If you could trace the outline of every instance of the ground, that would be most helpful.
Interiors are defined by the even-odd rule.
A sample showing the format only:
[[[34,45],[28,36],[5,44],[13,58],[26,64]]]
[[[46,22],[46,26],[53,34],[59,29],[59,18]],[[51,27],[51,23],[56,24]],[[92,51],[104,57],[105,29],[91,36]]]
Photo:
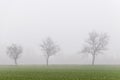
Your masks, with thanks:
[[[78,65],[54,65],[46,67],[47,66],[37,66],[33,65],[27,66],[20,65],[22,66],[0,66],[0,80],[120,80],[120,66],[114,66],[110,65],[105,66],[101,65],[93,66],[86,65],[82,66]]]

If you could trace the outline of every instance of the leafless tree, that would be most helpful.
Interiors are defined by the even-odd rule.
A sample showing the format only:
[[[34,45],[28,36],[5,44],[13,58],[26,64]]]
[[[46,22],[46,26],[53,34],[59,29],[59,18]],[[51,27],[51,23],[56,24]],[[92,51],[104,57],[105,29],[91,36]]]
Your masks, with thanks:
[[[59,52],[60,49],[59,46],[54,43],[52,39],[48,37],[47,39],[42,42],[42,44],[40,44],[41,49],[44,54],[46,58],[46,65],[48,66],[50,56],[52,56],[56,54],[58,52]]]
[[[15,44],[11,44],[13,45],[7,47],[7,53],[9,56],[9,57],[13,59],[15,63],[15,65],[17,65],[17,61],[20,56],[20,54],[21,54],[23,50],[22,47]]]
[[[92,55],[92,65],[94,65],[96,56],[97,55],[101,53],[103,53],[103,51],[107,50],[106,47],[108,43],[109,39],[108,35],[106,33],[102,33],[100,34],[96,32],[92,31],[94,32],[89,33],[89,38],[85,41],[86,43],[83,48],[81,52],[84,53],[88,53]]]

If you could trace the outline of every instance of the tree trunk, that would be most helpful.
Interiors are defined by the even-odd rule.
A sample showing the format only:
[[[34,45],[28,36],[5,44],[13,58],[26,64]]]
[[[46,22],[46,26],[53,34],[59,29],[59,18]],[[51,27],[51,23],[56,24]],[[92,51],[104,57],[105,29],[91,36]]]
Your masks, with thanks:
[[[96,58],[95,54],[91,56],[93,57],[92,60],[92,65],[96,64],[95,63],[95,56]]]
[[[15,65],[17,65],[17,59],[13,60],[15,61]]]
[[[46,63],[47,67],[49,64],[49,56],[47,56]]]

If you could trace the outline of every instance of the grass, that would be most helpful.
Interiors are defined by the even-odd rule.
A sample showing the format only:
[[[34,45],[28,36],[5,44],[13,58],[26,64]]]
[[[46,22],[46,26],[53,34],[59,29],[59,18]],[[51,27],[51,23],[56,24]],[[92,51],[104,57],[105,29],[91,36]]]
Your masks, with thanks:
[[[43,66],[0,66],[0,80],[120,80],[120,66],[91,66],[85,65],[87,66],[72,65],[67,66],[63,65],[64,66],[51,66],[47,67]]]

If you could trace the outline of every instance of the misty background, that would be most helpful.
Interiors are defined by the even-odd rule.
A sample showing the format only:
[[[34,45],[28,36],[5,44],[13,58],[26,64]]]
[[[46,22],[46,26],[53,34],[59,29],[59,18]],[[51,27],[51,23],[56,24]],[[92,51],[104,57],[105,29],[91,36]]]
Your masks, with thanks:
[[[41,51],[39,46],[42,40],[43,40],[47,37],[51,37],[61,48],[60,52],[54,56],[50,57],[50,59],[49,63],[52,64],[91,64],[91,56],[85,56],[78,53],[82,48],[84,41],[88,37],[88,33],[94,30],[98,32],[106,32],[110,37],[109,45],[108,46],[108,50],[104,52],[106,54],[101,54],[96,57],[96,59],[95,63],[98,64],[120,64],[120,11],[120,1],[118,0],[0,0],[0,64],[14,64],[12,60],[7,56],[6,51],[6,47],[14,43],[21,45],[24,49],[21,57],[18,61],[19,64],[45,64],[46,60]]]

